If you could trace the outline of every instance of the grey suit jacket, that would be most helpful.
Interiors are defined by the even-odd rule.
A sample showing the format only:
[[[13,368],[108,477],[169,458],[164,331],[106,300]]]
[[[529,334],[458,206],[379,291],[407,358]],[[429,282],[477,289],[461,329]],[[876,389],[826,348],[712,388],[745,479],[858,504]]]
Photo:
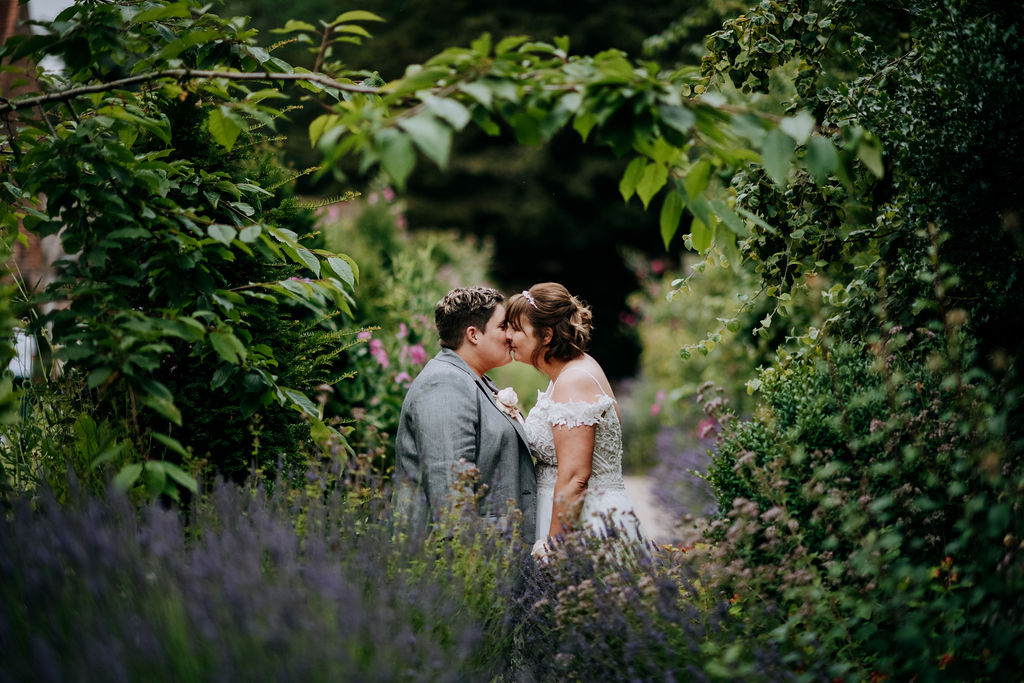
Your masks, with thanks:
[[[479,505],[479,515],[499,520],[507,513],[507,500],[512,499],[523,514],[523,540],[533,542],[535,534],[536,504],[536,476],[525,433],[519,422],[498,409],[494,395],[496,387],[489,377],[479,377],[459,355],[443,348],[424,368],[414,381],[404,399],[396,439],[396,504],[399,513],[409,515],[415,524],[426,525],[446,503],[460,469],[473,464],[480,472],[480,482],[489,486]]]

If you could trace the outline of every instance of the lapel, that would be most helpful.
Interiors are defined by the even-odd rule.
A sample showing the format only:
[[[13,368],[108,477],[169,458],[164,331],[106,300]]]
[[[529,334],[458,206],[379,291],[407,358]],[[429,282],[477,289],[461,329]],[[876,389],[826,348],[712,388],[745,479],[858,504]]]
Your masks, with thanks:
[[[458,354],[444,347],[435,358],[440,361],[448,363],[463,371],[472,378],[479,389],[486,397],[495,410],[511,423],[523,444],[529,449],[527,437],[523,425],[517,420],[503,411],[498,407],[496,399],[497,387],[488,376],[478,376]]]

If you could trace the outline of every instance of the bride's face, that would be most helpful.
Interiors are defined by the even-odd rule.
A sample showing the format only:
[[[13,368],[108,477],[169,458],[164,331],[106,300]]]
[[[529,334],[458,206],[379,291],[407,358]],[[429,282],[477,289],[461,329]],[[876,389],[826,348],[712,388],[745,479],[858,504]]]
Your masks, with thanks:
[[[506,328],[506,337],[514,359],[523,363],[532,364],[534,358],[543,346],[542,341],[535,335],[535,330],[524,315],[519,321],[520,325],[517,329],[510,324]]]

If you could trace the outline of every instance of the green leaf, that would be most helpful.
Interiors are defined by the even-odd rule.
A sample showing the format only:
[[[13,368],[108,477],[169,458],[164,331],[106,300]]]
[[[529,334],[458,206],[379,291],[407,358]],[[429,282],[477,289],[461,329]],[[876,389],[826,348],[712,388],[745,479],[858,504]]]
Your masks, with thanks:
[[[749,220],[753,222],[770,234],[774,235],[778,234],[777,230],[758,215],[745,209],[742,207],[737,206],[736,208],[737,212]]]
[[[836,150],[830,139],[815,136],[811,138],[808,143],[805,160],[809,173],[818,185],[824,184],[827,179],[838,168],[839,158]]]
[[[113,483],[115,489],[122,492],[126,491],[135,484],[142,472],[143,468],[142,464],[136,463],[125,465],[114,478]]]
[[[544,140],[540,126],[540,122],[534,114],[539,112],[530,111],[514,114],[508,121],[515,133],[517,143],[526,146],[535,146],[540,144]]]
[[[801,111],[794,116],[788,116],[783,118],[779,124],[779,128],[793,139],[797,145],[802,145],[806,144],[812,133],[816,122],[813,116],[807,111]]]
[[[399,120],[398,125],[401,129],[407,132],[421,152],[436,163],[438,167],[442,169],[446,167],[451,147],[452,137],[452,129],[434,116],[426,111],[412,117]]]
[[[391,90],[396,96],[436,87],[438,81],[448,76],[448,69],[439,67],[424,68],[419,65],[410,65],[402,78],[389,84],[387,89]]]
[[[691,203],[695,200],[703,197],[703,193],[709,182],[711,167],[711,162],[707,159],[700,159],[690,170],[687,174],[683,184],[688,198],[690,199]]]
[[[498,56],[502,55],[514,49],[528,40],[528,36],[509,36],[501,40],[495,48],[495,55]]]
[[[173,451],[185,457],[189,456],[188,452],[178,440],[168,435],[162,433],[152,432],[152,437],[169,448]]]
[[[689,200],[688,207],[691,213],[706,226],[713,226],[714,220],[709,203],[705,196],[701,192]]]
[[[336,17],[332,24],[338,24],[356,21],[369,21],[386,22],[383,18],[371,12],[363,10],[352,10],[343,13]]]
[[[212,224],[207,229],[208,235],[213,239],[229,247],[237,234],[235,228],[227,225],[219,224]]]
[[[245,360],[247,352],[244,346],[238,338],[230,332],[211,332],[209,335],[210,342],[218,356],[226,362],[236,365]]]
[[[339,119],[338,115],[332,114],[325,114],[316,118],[310,123],[308,131],[311,147],[315,147],[317,143],[327,130],[331,128]]]
[[[668,166],[661,164],[652,164],[647,165],[644,170],[636,189],[637,194],[646,209],[651,199],[667,182],[668,172]]]
[[[97,469],[102,465],[116,458],[127,449],[129,445],[129,441],[123,441],[103,450],[90,463],[90,469]]]
[[[180,412],[171,399],[161,396],[149,394],[142,397],[142,403],[178,426],[182,425],[182,420]]]
[[[113,374],[113,369],[109,367],[102,367],[94,370],[88,375],[87,382],[88,389],[95,389],[104,383]]]
[[[169,462],[165,462],[164,467],[167,475],[176,482],[194,494],[198,493],[198,484],[197,480],[179,467]]]
[[[468,94],[478,101],[484,107],[490,108],[493,100],[493,92],[485,85],[479,82],[472,82],[468,83],[463,83],[458,86],[459,90]]]
[[[155,496],[164,492],[166,484],[166,472],[164,468],[164,463],[159,461],[150,461],[145,464],[144,471],[145,476],[144,481],[147,491],[150,496]]]
[[[691,224],[691,239],[694,249],[699,253],[703,254],[710,248],[713,236],[712,230],[702,221],[698,218],[694,218]]]
[[[226,149],[230,150],[244,128],[244,121],[236,114],[227,107],[223,105],[210,110],[207,123],[208,130],[215,141]]]
[[[415,165],[416,157],[412,144],[408,136],[398,130],[388,128],[380,131],[375,138],[375,151],[380,159],[382,168],[392,179],[399,190],[404,189],[406,181]]]
[[[733,211],[725,201],[716,199],[709,202],[711,209],[719,219],[723,223],[739,237],[745,237],[747,233],[746,225],[740,216]]]
[[[715,243],[724,261],[723,265],[735,268],[741,263],[743,259],[736,242],[736,235],[730,231],[715,230]],[[733,329],[727,325],[727,329],[734,332],[738,329],[739,323],[735,322],[736,329]]]
[[[661,234],[666,250],[668,249],[672,239],[676,234],[685,204],[682,194],[676,187],[668,191],[662,206],[659,221]]]
[[[790,162],[794,152],[794,144],[792,138],[779,130],[773,130],[766,134],[762,151],[762,164],[771,179],[779,186],[785,186]]]
[[[658,110],[661,120],[667,125],[684,135],[688,134],[690,130],[696,122],[696,117],[688,108],[680,106],[674,106],[662,105]]]
[[[320,277],[321,267],[320,260],[309,250],[304,247],[297,245],[286,245],[284,248],[285,253],[296,263],[304,266],[309,269],[313,273],[315,277]]]
[[[355,275],[349,263],[338,257],[328,257],[327,264],[331,271],[341,280],[346,283],[349,287],[353,287],[355,282]]]
[[[353,285],[358,284],[360,276],[360,272],[359,267],[355,260],[346,254],[342,253],[339,253],[335,255],[346,262],[352,270],[353,276]]]
[[[291,19],[288,20],[283,28],[272,29],[271,33],[286,33],[298,31],[306,31],[316,33],[318,32],[316,27],[306,22]]]
[[[253,243],[257,241],[262,233],[262,225],[258,224],[254,224],[244,228],[239,232],[238,236],[241,241],[247,243]]]
[[[573,118],[573,128],[580,136],[582,141],[586,141],[591,131],[598,122],[597,116],[591,111],[585,110],[576,114]]]
[[[452,126],[454,130],[458,131],[463,129],[471,119],[471,115],[468,109],[456,100],[446,98],[429,96],[424,101],[428,109]]]
[[[224,32],[220,30],[188,31],[180,38],[172,41],[166,45],[154,56],[146,60],[137,63],[135,71],[150,64],[164,60],[170,60],[175,58],[183,52],[193,46],[212,42],[225,37]]]
[[[141,116],[125,109],[123,106],[107,106],[97,110],[97,115],[108,116],[129,122],[140,128],[149,132],[168,144],[171,139],[168,119],[163,118],[157,119]]]
[[[877,138],[865,136],[858,146],[857,151],[857,158],[861,160],[871,173],[881,179],[884,175],[884,168],[882,160],[882,150],[881,145]]]
[[[301,411],[312,417],[319,418],[317,407],[307,396],[296,390],[285,387],[281,387],[282,392],[293,405]]]
[[[642,177],[647,161],[642,157],[636,157],[628,165],[619,184],[619,189],[624,201],[628,201],[635,192],[636,188]]]
[[[190,5],[186,2],[180,2],[171,4],[159,6],[137,13],[131,20],[130,24],[139,24],[147,22],[170,18],[186,18],[190,16]]]
[[[348,33],[368,38],[373,37],[365,28],[356,24],[348,24],[346,25],[337,25],[334,27],[334,31],[340,33]]]
[[[491,36],[489,33],[485,33],[471,42],[471,49],[481,57],[489,57],[492,44]]]

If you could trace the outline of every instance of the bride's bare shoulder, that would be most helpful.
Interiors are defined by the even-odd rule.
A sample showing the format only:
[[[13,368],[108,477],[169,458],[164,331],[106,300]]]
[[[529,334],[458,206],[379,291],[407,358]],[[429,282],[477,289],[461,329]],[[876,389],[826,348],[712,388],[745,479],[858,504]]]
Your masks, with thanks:
[[[592,403],[608,393],[605,387],[604,374],[596,364],[592,367],[587,361],[566,368],[560,375],[554,385],[551,397],[553,401],[563,403],[581,402]]]

